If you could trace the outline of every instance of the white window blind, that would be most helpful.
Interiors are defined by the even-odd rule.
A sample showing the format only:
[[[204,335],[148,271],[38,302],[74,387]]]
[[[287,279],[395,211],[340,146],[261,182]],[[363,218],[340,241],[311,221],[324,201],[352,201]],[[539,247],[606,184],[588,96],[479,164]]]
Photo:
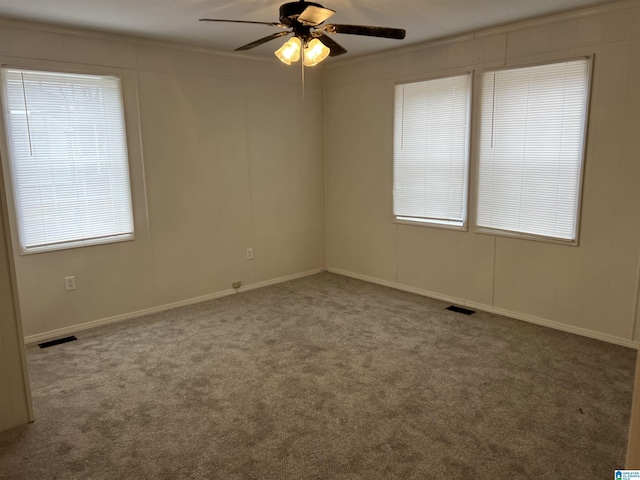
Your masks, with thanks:
[[[471,73],[462,75],[399,85],[395,89],[394,172],[394,215],[399,219],[454,225],[463,225],[465,221],[468,156]]]
[[[577,236],[577,224],[589,82],[589,59],[582,59],[545,65],[486,72],[483,76],[477,224],[482,227],[575,241]]]
[[[25,252],[61,248],[129,239],[133,237],[133,225],[123,109],[120,82],[118,77],[21,70],[3,67],[4,100],[13,188],[21,246]]]

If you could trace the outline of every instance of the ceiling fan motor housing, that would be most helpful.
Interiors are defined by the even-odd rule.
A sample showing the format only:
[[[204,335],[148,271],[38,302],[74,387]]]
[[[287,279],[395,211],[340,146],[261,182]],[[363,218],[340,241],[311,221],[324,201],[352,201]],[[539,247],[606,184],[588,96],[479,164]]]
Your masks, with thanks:
[[[299,1],[286,3],[280,6],[279,12],[280,18],[280,22],[286,25],[291,26],[296,23],[299,15],[309,6],[324,8],[323,6],[317,3],[301,0]]]

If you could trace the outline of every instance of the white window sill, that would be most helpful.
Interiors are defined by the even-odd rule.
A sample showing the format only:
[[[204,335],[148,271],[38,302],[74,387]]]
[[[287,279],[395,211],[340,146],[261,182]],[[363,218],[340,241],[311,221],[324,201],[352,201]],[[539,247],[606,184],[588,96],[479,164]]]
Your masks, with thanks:
[[[394,216],[394,223],[398,224],[415,226],[439,228],[460,231],[467,231],[468,229],[466,224],[462,221],[453,221],[430,219],[421,219],[410,217]]]
[[[568,240],[559,238],[510,231],[489,228],[487,227],[476,226],[474,229],[475,233],[513,238],[525,240],[536,241],[545,243],[549,243],[567,246],[578,246],[578,240]]]
[[[135,235],[131,233],[129,234],[124,234],[110,237],[106,237],[93,239],[60,243],[33,247],[26,249],[22,246],[20,248],[20,255],[27,255],[47,252],[61,250],[85,247],[98,245],[131,241],[135,240]]]

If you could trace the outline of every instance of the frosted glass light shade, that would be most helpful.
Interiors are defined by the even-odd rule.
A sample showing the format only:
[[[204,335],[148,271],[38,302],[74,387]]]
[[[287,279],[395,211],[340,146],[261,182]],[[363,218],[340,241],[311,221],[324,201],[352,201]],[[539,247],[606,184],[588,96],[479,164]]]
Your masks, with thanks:
[[[296,62],[300,59],[301,43],[301,39],[297,37],[293,37],[285,43],[277,50],[274,53],[279,60],[288,65],[292,63]]]
[[[330,54],[330,49],[324,45],[321,41],[316,38],[314,38],[305,45],[304,50],[303,61],[304,65],[308,67],[315,66],[326,58]]]

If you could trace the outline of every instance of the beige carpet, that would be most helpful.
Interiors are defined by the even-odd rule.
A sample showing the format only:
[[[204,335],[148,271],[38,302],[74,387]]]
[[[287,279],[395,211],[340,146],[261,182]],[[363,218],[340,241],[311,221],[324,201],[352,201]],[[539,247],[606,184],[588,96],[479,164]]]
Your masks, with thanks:
[[[168,479],[191,478],[248,479],[594,479],[612,478],[614,468],[623,467],[636,351],[482,312],[469,316],[444,310],[445,303],[331,274],[323,274],[77,334],[78,341],[41,350],[35,345],[27,349],[37,422],[0,434],[0,479]]]

